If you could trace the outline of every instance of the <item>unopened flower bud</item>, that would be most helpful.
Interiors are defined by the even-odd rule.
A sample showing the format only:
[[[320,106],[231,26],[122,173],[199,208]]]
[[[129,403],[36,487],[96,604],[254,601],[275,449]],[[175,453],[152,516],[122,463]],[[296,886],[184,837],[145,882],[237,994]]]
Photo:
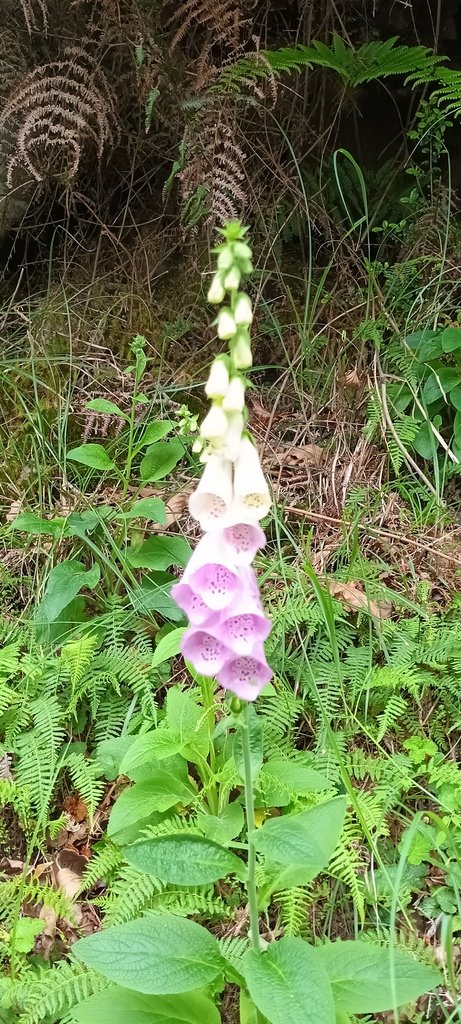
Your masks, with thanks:
[[[223,359],[214,359],[211,367],[207,383],[205,387],[205,392],[208,397],[212,399],[222,399],[226,396],[229,386],[229,375],[227,367]]]
[[[206,439],[223,439],[228,429],[228,419],[225,413],[219,405],[212,405],[208,413],[202,423],[200,429],[201,436]]]
[[[221,340],[228,340],[236,334],[236,324],[230,308],[226,308],[221,309],[218,315],[217,324],[218,335]]]
[[[225,289],[230,290],[237,290],[239,286],[241,278],[241,273],[239,269],[234,265],[226,274],[224,278],[223,284]]]
[[[232,267],[234,260],[233,253],[232,249],[228,246],[220,251],[218,256],[217,265],[219,270],[228,270]]]
[[[231,412],[228,417],[228,428],[222,444],[222,452],[224,457],[231,462],[235,462],[240,453],[242,438],[244,427],[244,420],[242,412]]]
[[[233,250],[235,259],[239,261],[242,259],[251,259],[252,255],[252,251],[250,247],[245,243],[241,241],[234,242]]]
[[[241,377],[234,377],[230,382],[228,389],[223,401],[222,407],[225,412],[242,412],[245,405],[245,385]]]
[[[238,296],[234,309],[234,319],[237,326],[249,326],[252,322],[253,318],[252,305],[249,296],[243,293]]]
[[[252,366],[252,356],[250,340],[247,331],[241,330],[236,335],[233,341],[232,348],[232,357],[235,368],[241,370],[247,369]]]
[[[212,304],[218,304],[223,301],[225,294],[221,274],[215,274],[210,285],[207,296],[208,301]]]

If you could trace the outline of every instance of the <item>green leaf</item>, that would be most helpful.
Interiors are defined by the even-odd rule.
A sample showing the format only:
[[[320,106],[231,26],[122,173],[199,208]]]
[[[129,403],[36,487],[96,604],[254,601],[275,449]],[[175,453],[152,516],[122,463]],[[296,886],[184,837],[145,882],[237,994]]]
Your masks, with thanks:
[[[184,445],[178,438],[165,442],[158,442],[147,449],[147,451],[141,462],[140,471],[141,478],[144,482],[161,480],[173,470],[184,454]]]
[[[424,993],[429,992],[442,983],[441,975],[436,969],[420,962],[407,952],[395,949],[391,958],[389,949],[368,942],[340,940],[321,946],[318,950],[331,983],[336,1004],[339,1009],[355,1014],[384,1012],[412,1001]]]
[[[88,443],[71,450],[67,454],[67,459],[89,467],[99,469],[104,471],[114,469],[115,465],[108,455],[106,450],[102,445],[94,443]]]
[[[164,882],[187,886],[211,884],[231,873],[242,877],[244,863],[234,854],[217,844],[200,836],[179,833],[141,841],[124,849],[126,859],[141,871],[154,876]]]
[[[461,386],[455,386],[450,393],[450,401],[451,403],[457,411],[461,411]],[[459,333],[461,334],[461,330]]]
[[[407,335],[405,341],[409,348],[416,353],[418,359],[422,361],[428,360],[438,356],[443,352],[440,332],[436,332],[431,330],[426,330],[417,332]]]
[[[87,570],[82,562],[74,559],[70,559],[63,562],[54,567],[49,574],[44,594],[36,613],[36,621],[43,624],[54,622],[60,614],[78,594],[83,587],[93,589],[99,581],[100,575],[100,568],[96,563],[91,569]]]
[[[164,525],[166,524],[166,507],[164,502],[159,498],[151,497],[153,498],[143,498],[135,501],[129,510],[124,513],[124,518],[130,520],[134,518],[142,518]]]
[[[114,804],[109,819],[107,832],[108,836],[117,835],[123,830],[144,820],[157,812],[163,812],[178,804],[189,804],[196,795],[194,788],[187,778],[186,762],[180,757],[171,757],[160,765],[152,766],[152,777],[138,782],[123,791]]]
[[[84,963],[118,984],[138,992],[161,995],[185,992],[202,987],[214,980],[222,968],[223,962],[216,939],[204,928],[190,920],[172,915],[160,915],[155,917],[139,919],[101,931],[77,941],[72,948],[73,953]]]
[[[162,760],[179,753],[181,746],[181,741],[177,735],[172,733],[169,729],[163,727],[136,737],[123,759],[120,766],[120,774],[133,778],[138,768],[155,760]]]
[[[253,1002],[246,993],[242,987],[240,990],[239,1013],[239,1018],[240,1024],[259,1024],[258,1017],[259,1016],[256,1008]]]
[[[227,845],[242,832],[244,821],[244,816],[242,807],[240,803],[235,801],[223,807],[218,817],[207,813],[197,815],[197,824],[200,829],[207,837],[222,845]]]
[[[151,578],[146,578],[139,587],[135,587],[128,593],[133,609],[142,615],[154,610],[168,620],[173,622],[184,621],[184,614],[178,607],[170,595],[171,586],[176,578],[166,573],[154,573]]]
[[[261,955],[252,949],[245,954],[241,963],[241,969],[251,997],[256,1006],[271,1024],[335,1024],[336,1016],[331,986],[317,950],[299,938],[285,937],[277,942],[271,943],[266,952]]]
[[[435,373],[431,373],[424,385],[422,392],[422,396],[427,405],[431,404],[441,397],[445,397],[461,380],[461,374],[457,369],[450,367],[438,367]]]
[[[175,425],[172,421],[165,420],[155,421],[148,424],[141,438],[136,444],[136,451],[138,451],[142,448],[153,444],[164,438],[168,433],[174,429]]]
[[[424,422],[411,444],[414,449],[423,459],[432,459],[439,446],[439,443],[433,432],[429,423]],[[436,415],[433,420],[435,426],[438,430],[441,425],[442,420],[440,416]]]
[[[72,1018],[79,1024],[220,1024],[219,1011],[210,999],[198,992],[189,992],[185,994],[165,995],[144,995],[118,987],[112,987],[107,991],[94,995],[72,1008]]]
[[[254,842],[256,849],[266,857],[268,870],[273,865],[284,866],[278,870],[277,887],[282,888],[287,884],[292,872],[307,880],[302,884],[306,884],[327,865],[337,846],[342,831],[347,801],[342,797],[338,797],[325,803],[305,810],[297,814],[268,819],[259,830],[254,833]]]
[[[50,520],[45,519],[38,515],[30,512],[22,512],[15,518],[11,524],[12,530],[19,530],[34,535],[51,535],[54,539],[58,539],[62,538],[66,527],[66,519],[62,517],[57,517]]]
[[[248,723],[251,765],[252,778],[253,784],[257,779],[263,763],[263,731],[261,719],[257,715],[255,708],[251,704],[248,707]],[[235,733],[233,745],[233,755],[237,771],[242,781],[245,777],[243,751],[243,730],[247,727],[244,723],[240,723]]]
[[[266,804],[270,806],[283,806],[292,801],[294,795],[304,796],[314,792],[321,792],[331,788],[331,783],[320,773],[309,766],[298,761],[281,758],[275,758],[269,760],[264,766],[259,782],[259,786],[264,796]]]
[[[165,570],[174,565],[185,567],[192,553],[192,549],[186,539],[178,535],[151,537],[139,547],[129,548],[126,554],[129,564],[136,568],[146,568],[156,570]]]
[[[29,953],[34,947],[36,938],[43,930],[45,926],[45,921],[40,919],[27,917],[21,917],[16,920],[14,935],[14,944],[16,953]]]
[[[209,746],[208,729],[206,723],[206,716],[202,707],[198,706],[192,695],[176,686],[171,688],[168,692],[166,700],[166,722],[170,731],[175,733],[187,751],[189,744],[201,750],[202,755],[206,756]]]
[[[97,398],[87,402],[85,406],[86,409],[107,415],[115,415],[129,421],[129,418],[127,414],[121,410],[119,406],[111,401],[101,398]]]
[[[444,330],[441,335],[441,340],[444,353],[449,353],[457,350],[461,348],[461,328],[450,327]]]
[[[66,536],[71,537],[76,536],[85,539],[87,533],[92,533],[101,526],[102,523],[116,518],[116,512],[111,506],[101,505],[93,509],[86,509],[80,513],[73,512],[67,517],[66,528]]]
[[[155,649],[152,660],[151,667],[153,668],[170,659],[178,655],[180,651],[181,640],[186,627],[179,627],[172,630],[161,638]]]
[[[107,739],[99,742],[96,748],[96,760],[105,778],[110,781],[116,779],[121,773],[121,764],[126,754],[138,737],[131,735],[120,735],[122,736]]]

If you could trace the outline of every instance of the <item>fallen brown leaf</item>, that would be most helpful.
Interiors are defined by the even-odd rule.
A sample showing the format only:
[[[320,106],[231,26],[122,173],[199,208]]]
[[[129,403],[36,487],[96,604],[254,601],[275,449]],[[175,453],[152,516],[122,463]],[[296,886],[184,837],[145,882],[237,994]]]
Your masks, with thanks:
[[[277,457],[280,464],[285,465],[295,464],[306,467],[311,466],[318,468],[325,462],[326,454],[325,449],[315,444],[308,444],[301,446],[295,446],[289,447],[286,451],[277,453]]]
[[[12,501],[8,511],[5,518],[7,523],[13,522],[15,520],[22,510],[23,505],[21,499]]]
[[[64,810],[79,824],[85,821],[88,817],[88,809],[85,802],[77,793],[73,793],[66,798],[63,804]]]
[[[40,942],[41,950],[45,960],[49,959],[50,953],[56,936],[57,924],[57,916],[55,910],[49,906],[42,906],[38,917],[46,923],[40,937]]]
[[[73,900],[77,894],[80,888],[83,872],[88,862],[86,857],[80,854],[75,849],[62,849],[56,856],[52,865],[52,872],[55,884],[59,888],[60,888],[69,899]]]
[[[388,602],[371,600],[356,582],[345,583],[329,579],[328,586],[331,595],[341,601],[349,611],[366,611],[377,619],[388,618],[392,613],[392,604]]]

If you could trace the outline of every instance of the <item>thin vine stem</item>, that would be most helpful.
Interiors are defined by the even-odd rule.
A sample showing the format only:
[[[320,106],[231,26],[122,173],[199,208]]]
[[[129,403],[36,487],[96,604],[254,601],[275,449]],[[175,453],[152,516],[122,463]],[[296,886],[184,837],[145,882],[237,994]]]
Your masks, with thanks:
[[[260,953],[261,950],[259,927],[259,919],[255,873],[256,867],[256,851],[253,840],[253,834],[255,829],[254,820],[254,802],[251,757],[249,724],[250,706],[245,702],[242,718],[241,728],[244,772],[245,809],[246,815],[248,852],[248,862],[247,866],[248,872],[246,888],[247,892],[250,923],[250,936],[253,947]]]

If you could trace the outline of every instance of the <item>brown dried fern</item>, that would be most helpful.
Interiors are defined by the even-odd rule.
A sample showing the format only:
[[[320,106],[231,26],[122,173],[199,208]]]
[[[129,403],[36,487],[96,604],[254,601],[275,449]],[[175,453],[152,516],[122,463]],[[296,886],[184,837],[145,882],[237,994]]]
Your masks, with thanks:
[[[243,216],[247,198],[243,183],[245,179],[245,152],[237,140],[240,134],[235,113],[232,107],[227,108],[220,103],[201,110],[199,114],[188,127],[184,141],[185,147],[186,165],[180,176],[183,205],[187,209],[200,188],[206,190],[207,221],[214,224],[222,224],[229,220],[237,219]]]
[[[106,146],[113,144],[116,124],[113,100],[105,77],[95,61],[83,47],[66,49],[64,59],[38,67],[26,75],[7,100],[0,116],[0,132],[6,141],[7,183],[12,187],[15,169],[26,170],[34,180],[39,182],[57,177],[68,184],[76,176],[86,144],[92,144],[99,162]]]
[[[19,0],[20,6],[29,35],[33,32],[41,31],[46,34],[48,30],[48,6],[46,0]]]

